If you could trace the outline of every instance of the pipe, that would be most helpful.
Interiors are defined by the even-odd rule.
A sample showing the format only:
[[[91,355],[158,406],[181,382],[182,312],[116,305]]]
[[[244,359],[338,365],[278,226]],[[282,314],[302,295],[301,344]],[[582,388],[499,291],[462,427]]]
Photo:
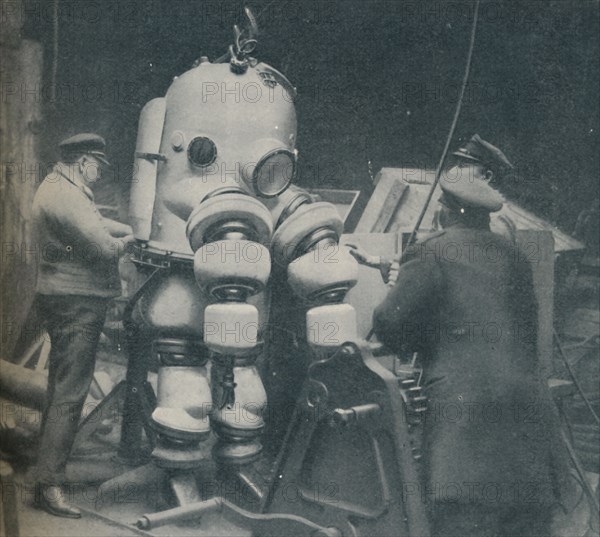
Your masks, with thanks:
[[[250,528],[253,534],[264,534],[264,530],[272,526],[281,529],[281,524],[286,524],[289,530],[286,534],[319,536],[320,537],[342,537],[342,533],[337,527],[324,527],[300,516],[288,514],[267,514],[251,512],[241,508],[221,497],[216,497],[208,500],[197,502],[158,513],[144,515],[135,523],[140,530],[152,530],[168,524],[177,523],[198,517],[207,513],[224,511],[223,515],[236,524]]]
[[[38,410],[43,410],[46,402],[47,383],[48,379],[47,374],[2,360],[0,364],[0,392],[6,397],[25,406]]]
[[[0,438],[0,449],[4,450],[11,453],[18,453],[20,457],[27,459],[34,459],[37,454],[37,441],[43,414],[40,411],[28,408],[3,398],[0,398],[0,410],[1,414],[0,419],[3,423],[5,427]]]
[[[136,524],[139,529],[149,530],[173,523],[180,522],[212,512],[221,510],[223,505],[223,500],[219,496],[211,499],[182,506],[156,513],[146,514],[139,519]]]

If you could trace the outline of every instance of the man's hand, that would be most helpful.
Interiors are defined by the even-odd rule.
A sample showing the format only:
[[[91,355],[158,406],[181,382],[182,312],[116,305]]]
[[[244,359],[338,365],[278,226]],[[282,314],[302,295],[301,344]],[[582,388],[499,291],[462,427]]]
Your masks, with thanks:
[[[131,226],[122,223],[109,218],[105,217],[103,219],[106,227],[111,235],[116,238],[123,238],[133,233]]]
[[[396,283],[399,273],[399,265],[398,261],[393,261],[388,265],[387,270],[385,275],[382,268],[382,276],[385,282],[389,287],[393,287]]]
[[[365,250],[358,246],[353,244],[346,244],[350,249],[350,253],[360,264],[374,268],[380,268],[381,262],[382,261],[380,256],[374,256],[369,254]]]
[[[132,234],[128,234],[118,239],[119,247],[119,256],[121,256],[129,252],[129,245],[135,242],[135,236]]]
[[[398,267],[398,263],[389,261],[381,256],[374,256],[369,254],[363,249],[353,244],[345,244],[350,248],[350,253],[360,264],[379,269],[383,280],[386,284],[390,283],[392,276],[394,277],[392,284],[394,283],[397,277]]]

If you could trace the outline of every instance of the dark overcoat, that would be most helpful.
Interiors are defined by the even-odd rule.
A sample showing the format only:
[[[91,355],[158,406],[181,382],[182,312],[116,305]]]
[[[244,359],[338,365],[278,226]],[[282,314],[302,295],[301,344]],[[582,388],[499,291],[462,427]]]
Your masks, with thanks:
[[[401,267],[396,285],[374,313],[374,330],[380,340],[397,353],[418,352],[424,367],[424,393],[428,398],[428,410],[423,421],[423,470],[426,495],[432,499],[454,501],[481,501],[490,504],[548,504],[554,501],[566,468],[560,443],[555,409],[540,374],[537,351],[537,309],[531,267],[524,253],[511,242],[487,230],[452,227],[412,247]]]

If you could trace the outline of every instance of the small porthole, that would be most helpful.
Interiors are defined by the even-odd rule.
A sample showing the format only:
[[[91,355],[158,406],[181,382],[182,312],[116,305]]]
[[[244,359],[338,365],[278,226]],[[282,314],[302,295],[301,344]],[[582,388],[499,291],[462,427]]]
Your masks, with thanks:
[[[188,157],[191,163],[199,167],[204,167],[213,163],[217,156],[217,150],[216,146],[212,140],[205,137],[195,137],[190,143],[188,147]]]

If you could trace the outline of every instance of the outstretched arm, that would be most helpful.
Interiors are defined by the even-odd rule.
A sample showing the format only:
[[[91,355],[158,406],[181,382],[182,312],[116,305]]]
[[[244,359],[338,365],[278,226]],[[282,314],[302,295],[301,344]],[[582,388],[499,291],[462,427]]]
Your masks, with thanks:
[[[425,328],[434,323],[437,316],[438,302],[442,287],[442,281],[441,270],[435,262],[413,260],[401,265],[396,283],[384,300],[374,311],[373,320],[374,331],[380,341],[394,351],[399,352],[406,346],[412,351],[423,345],[422,335],[428,332]]]
[[[350,249],[350,254],[361,264],[373,268],[379,269],[383,280],[386,284],[389,280],[390,274],[390,270],[393,262],[382,256],[374,256],[367,253],[369,252],[354,244],[346,244]]]

